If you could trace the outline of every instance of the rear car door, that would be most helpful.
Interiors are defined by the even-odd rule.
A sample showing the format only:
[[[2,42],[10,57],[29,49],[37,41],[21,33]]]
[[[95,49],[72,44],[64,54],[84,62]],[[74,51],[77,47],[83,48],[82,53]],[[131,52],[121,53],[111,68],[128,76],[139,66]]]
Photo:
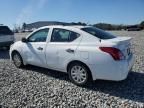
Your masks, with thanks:
[[[77,48],[79,44],[81,39],[79,38],[80,36],[81,35],[77,33],[69,30],[58,28],[54,28],[52,33],[50,42],[47,45],[46,51],[46,55],[47,65],[52,68],[57,69],[64,70],[65,68],[65,63],[71,59],[74,58],[76,50],[76,48]]]
[[[46,42],[49,30],[48,28],[44,28],[46,29],[42,29],[37,31],[27,38],[27,42],[25,44],[24,42],[23,49],[24,61],[25,59],[27,63],[30,64],[38,66],[44,67],[46,66],[45,51],[47,42]]]

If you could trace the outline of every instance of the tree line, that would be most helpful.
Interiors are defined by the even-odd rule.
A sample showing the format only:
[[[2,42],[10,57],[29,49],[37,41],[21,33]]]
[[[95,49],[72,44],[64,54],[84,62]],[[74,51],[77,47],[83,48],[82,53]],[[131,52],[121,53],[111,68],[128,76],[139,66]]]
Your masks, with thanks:
[[[126,30],[130,27],[136,27],[142,29],[144,29],[144,22],[143,20],[140,24],[132,25],[125,25],[121,24],[119,25],[113,24],[103,23],[99,23],[91,25],[89,26],[93,26],[104,30]],[[79,22],[77,23],[72,23],[70,24],[79,25],[84,25],[82,26],[90,25],[85,23]]]
[[[140,24],[132,25],[124,25],[122,24],[118,25],[114,24],[102,23],[93,24],[89,24],[82,22],[72,22],[67,25],[77,25],[88,26],[92,26],[105,30],[127,30],[127,28],[133,26],[137,27],[141,29],[144,29],[144,22],[143,20]],[[14,26],[14,29],[18,31],[20,29],[21,29],[25,30],[26,28],[26,23],[23,23],[22,27],[18,26]]]
[[[126,30],[130,27],[136,27],[142,29],[144,29],[144,22],[143,20],[140,24],[132,25],[125,25],[121,24],[119,25],[113,24],[103,23],[99,23],[91,25],[89,26],[93,26],[104,30]],[[75,23],[73,22],[69,24],[72,25],[81,25],[83,26],[90,25],[82,22]]]

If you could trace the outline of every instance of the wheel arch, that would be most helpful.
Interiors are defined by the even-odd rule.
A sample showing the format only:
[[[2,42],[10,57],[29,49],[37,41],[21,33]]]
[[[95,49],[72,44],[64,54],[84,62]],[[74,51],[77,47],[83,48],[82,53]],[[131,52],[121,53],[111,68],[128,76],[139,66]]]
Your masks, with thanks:
[[[11,60],[14,53],[16,53],[20,54],[21,58],[22,57],[21,53],[17,50],[13,50],[11,53]]]
[[[26,65],[26,63],[24,59],[23,58],[22,54],[17,50],[13,50],[11,53],[11,59],[12,61],[12,57],[14,53],[18,53],[21,57],[24,65]]]
[[[90,69],[87,64],[79,60],[72,60],[74,61],[70,61],[67,66],[66,69],[68,73],[68,68],[69,68],[71,64],[75,63],[79,63],[83,65],[88,69],[90,76],[92,79],[93,80],[92,74]]]
[[[11,53],[11,57],[14,53],[19,53],[20,55],[19,51],[15,50],[14,49]]]

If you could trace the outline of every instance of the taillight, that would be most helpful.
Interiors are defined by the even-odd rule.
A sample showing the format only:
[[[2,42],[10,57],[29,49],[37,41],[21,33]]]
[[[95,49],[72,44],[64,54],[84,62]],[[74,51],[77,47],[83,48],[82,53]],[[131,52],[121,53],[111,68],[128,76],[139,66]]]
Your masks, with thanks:
[[[114,60],[123,60],[124,59],[124,55],[123,54],[119,49],[111,47],[100,47],[101,50],[109,54],[113,57]]]

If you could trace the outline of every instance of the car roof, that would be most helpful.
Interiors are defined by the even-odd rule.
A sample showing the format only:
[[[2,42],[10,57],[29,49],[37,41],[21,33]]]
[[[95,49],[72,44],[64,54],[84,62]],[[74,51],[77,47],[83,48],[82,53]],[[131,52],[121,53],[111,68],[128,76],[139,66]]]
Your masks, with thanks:
[[[68,26],[62,25],[51,25],[49,26],[40,27],[39,29],[48,28],[64,28],[75,29],[79,29],[84,28],[89,26],[85,26],[73,25]]]

